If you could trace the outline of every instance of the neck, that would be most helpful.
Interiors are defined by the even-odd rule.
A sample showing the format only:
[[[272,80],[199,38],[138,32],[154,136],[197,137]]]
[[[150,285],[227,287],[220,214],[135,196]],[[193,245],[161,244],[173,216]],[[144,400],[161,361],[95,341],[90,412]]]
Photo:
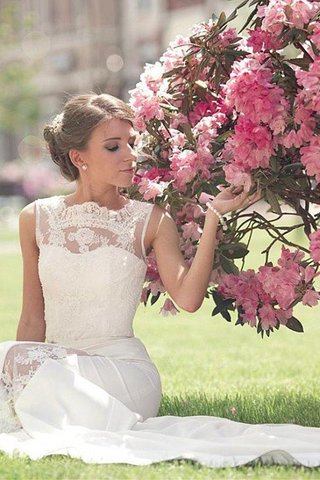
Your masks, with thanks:
[[[68,196],[69,200],[69,204],[78,204],[90,201],[96,202],[100,206],[105,206],[111,209],[116,209],[121,208],[124,204],[124,198],[119,192],[118,187],[114,186],[110,186],[99,189],[100,188],[89,188],[84,186],[79,182],[76,189],[74,193]]]

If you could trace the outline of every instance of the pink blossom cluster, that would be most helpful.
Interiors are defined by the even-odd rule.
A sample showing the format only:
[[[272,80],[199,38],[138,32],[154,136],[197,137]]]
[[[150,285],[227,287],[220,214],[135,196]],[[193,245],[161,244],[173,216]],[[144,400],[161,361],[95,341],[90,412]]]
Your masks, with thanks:
[[[310,39],[316,47],[320,50],[320,21],[318,21],[314,23],[312,29],[312,34],[310,38]]]
[[[285,129],[289,104],[284,95],[284,90],[272,82],[273,69],[269,59],[265,53],[257,53],[248,56],[242,60],[234,62],[230,78],[223,89],[227,104],[235,108],[237,112],[250,119],[250,121],[258,125],[261,123],[268,125],[274,134],[278,134]]]
[[[222,158],[228,163],[224,169],[227,181],[238,186],[242,185],[247,187],[250,182],[250,171],[259,168],[268,168],[270,164],[270,157],[274,154],[277,143],[277,136],[284,132],[288,119],[289,104],[282,89],[272,82],[273,70],[265,53],[259,53],[250,55],[241,61],[234,62],[229,81],[223,86],[223,91],[227,104],[237,112],[238,116],[233,133],[226,142]]]
[[[276,36],[280,34],[285,26],[294,27],[301,29],[314,17],[314,15],[320,11],[320,2],[316,1],[300,0],[270,0],[270,2],[266,5],[259,6],[257,16],[263,19],[261,27],[263,30],[271,32],[272,34]]]
[[[306,108],[302,102],[296,97],[295,104],[295,110],[293,116],[294,124],[294,128],[287,131],[278,139],[279,144],[281,144],[288,149],[292,147],[300,148],[304,144],[310,141],[314,133],[314,129],[316,124],[316,119],[314,118],[312,110]]]
[[[157,177],[153,180],[151,180],[145,176],[140,180],[139,185],[139,191],[143,196],[143,198],[147,201],[152,200],[159,196],[162,196],[165,190],[168,186],[168,182],[163,182],[159,181],[159,178]]]
[[[269,167],[270,161],[270,157],[275,151],[275,147],[273,141],[272,134],[267,126],[262,125],[258,125],[245,117],[245,116],[241,114],[235,127],[235,133],[229,137],[225,147],[226,153],[233,156],[235,165],[242,171],[247,172],[259,168],[265,168]]]
[[[319,292],[315,291],[313,287],[313,281],[317,274],[313,267],[302,265],[304,253],[297,250],[293,252],[283,246],[277,266],[269,265],[260,267],[258,273],[253,270],[243,271],[238,275],[230,274],[224,276],[217,290],[226,298],[234,299],[236,307],[240,308],[242,322],[254,327],[259,323],[262,330],[268,330],[286,323],[292,315],[292,304],[298,299],[302,299],[303,305],[316,306],[320,298]]]
[[[320,262],[320,229],[318,229],[318,230],[311,234],[310,237],[310,253],[313,260],[318,263]]]
[[[136,89],[132,90],[130,103],[136,115],[135,125],[147,139],[144,145],[145,158],[134,179],[135,186],[145,200],[157,203],[173,199],[175,219],[180,233],[180,247],[187,265],[192,265],[203,228],[204,210],[193,200],[203,192],[213,194],[224,181],[250,192],[255,182],[267,193],[266,198],[272,204],[279,199],[284,202],[293,198],[292,188],[303,188],[303,177],[314,177],[306,182],[312,190],[315,182],[320,184],[320,54],[320,22],[314,17],[320,10],[320,1],[304,0],[269,0],[266,5],[259,5],[256,22],[252,21],[247,38],[239,38],[235,28],[223,28],[218,32],[212,20],[193,26],[190,37],[178,36],[154,65],[146,65]],[[243,322],[267,331],[291,320],[293,304],[300,302],[310,306],[318,304],[319,294],[312,285],[317,274],[316,262],[320,261],[320,237],[317,231],[310,235],[311,259],[305,261],[300,251],[291,252],[284,247],[280,258],[275,266],[269,263],[257,271],[249,270],[236,275],[223,275],[223,259],[217,255],[217,268],[211,273],[210,284],[218,281],[220,293],[226,298],[233,299]],[[142,293],[142,302],[152,295],[153,301],[165,292],[157,267],[155,258],[152,253],[149,257],[145,288]],[[303,37],[299,62],[285,58],[280,51],[289,43],[298,46],[298,34]],[[177,308],[168,297],[161,308],[161,313],[165,315],[177,313]],[[238,221],[241,217],[241,212],[232,225],[241,232]],[[229,261],[233,262],[241,253],[241,247]],[[218,241],[224,243],[218,230]]]
[[[298,84],[303,88],[297,97],[297,102],[302,103],[309,109],[319,113],[320,111],[320,90],[319,86],[320,82],[320,55],[311,63],[309,70],[307,71],[300,69],[296,71],[296,76]]]
[[[153,251],[147,256],[147,264],[146,283],[142,291],[141,298],[141,302],[146,303],[148,299],[149,295],[156,297],[166,292],[161,280],[158,270],[155,255]],[[170,298],[166,298],[159,312],[163,316],[176,315],[179,311]]]
[[[234,28],[229,27],[229,28],[224,31],[218,35],[217,36],[218,41],[219,43],[219,47],[223,49],[225,48],[232,43],[234,43],[238,36],[237,30]]]
[[[189,49],[191,45],[190,38],[182,36],[183,35],[178,35],[174,41],[170,42],[168,48],[160,58],[160,62],[163,64],[163,68],[164,72],[170,71],[184,64],[184,58]]]
[[[150,290],[152,296],[156,296],[161,293],[165,293],[165,289],[162,283],[158,269],[155,255],[153,250],[148,256],[147,259],[146,285],[142,292],[142,301],[144,301],[149,290]]]
[[[317,183],[320,184],[320,135],[313,135],[308,146],[303,147],[300,149],[301,155],[301,162],[305,166],[308,176],[314,176]]]
[[[130,91],[130,105],[136,113],[135,120],[135,128],[140,131],[144,131],[146,128],[146,122],[155,119],[162,120],[164,117],[164,112],[161,106],[161,104],[166,96],[168,86],[168,82],[163,77],[164,70],[163,66],[159,61],[154,64],[147,64],[144,71],[140,77],[140,81],[137,85],[136,88]]]
[[[282,46],[282,42],[271,32],[264,30],[260,27],[256,27],[258,28],[252,30],[248,30],[249,36],[245,43],[245,47],[251,47],[253,52],[261,52],[269,50],[279,50]]]
[[[170,141],[172,152],[169,156],[168,159],[170,163],[171,173],[174,179],[174,186],[182,192],[185,192],[188,183],[195,179],[196,175],[203,179],[210,179],[210,166],[214,163],[214,158],[211,153],[210,149],[210,145],[212,141],[212,135],[216,135],[215,125],[211,128],[209,127],[205,132],[200,130],[201,133],[195,131],[198,135],[197,143],[198,147],[196,152],[188,148],[183,148],[186,142],[186,138],[183,134],[179,134],[172,137]],[[212,118],[210,117],[206,117],[200,122],[204,122],[206,118]]]

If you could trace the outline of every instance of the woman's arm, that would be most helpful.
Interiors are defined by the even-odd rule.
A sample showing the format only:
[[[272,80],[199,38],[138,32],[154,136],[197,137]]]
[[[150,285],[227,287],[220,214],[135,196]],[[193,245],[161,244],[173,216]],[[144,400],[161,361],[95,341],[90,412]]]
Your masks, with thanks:
[[[212,270],[217,230],[219,220],[215,213],[208,209],[206,215],[203,231],[194,259],[189,268],[186,263],[180,250],[179,237],[175,223],[171,216],[158,206],[155,206],[150,227],[151,244],[155,252],[160,277],[168,293],[179,307],[189,312],[194,312],[200,308],[206,293]],[[212,205],[222,214],[229,212],[252,203],[259,198],[261,194],[255,194],[250,197],[245,192],[238,195],[231,194],[231,189],[225,189],[212,201]]]
[[[44,342],[45,338],[44,303],[41,285],[38,272],[38,261],[39,251],[36,243],[35,232],[35,221],[34,202],[24,207],[20,214],[19,221],[20,242],[23,259],[23,299],[22,310],[16,336],[17,340],[34,341]]]

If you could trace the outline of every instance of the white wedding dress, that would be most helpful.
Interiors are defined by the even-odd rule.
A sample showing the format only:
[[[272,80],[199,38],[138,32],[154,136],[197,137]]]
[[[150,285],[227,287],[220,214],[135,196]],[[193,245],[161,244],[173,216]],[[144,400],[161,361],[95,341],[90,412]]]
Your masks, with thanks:
[[[39,271],[45,303],[46,343],[26,342],[3,342],[0,347],[0,450],[9,454],[28,455],[32,460],[54,454],[66,454],[89,463],[123,463],[143,465],[170,459],[191,459],[211,467],[237,466],[256,460],[263,463],[300,464],[311,467],[320,465],[320,429],[289,424],[277,425],[252,425],[210,416],[176,417],[172,416],[156,417],[161,399],[161,385],[158,372],[141,341],[133,336],[132,321],[139,302],[146,271],[144,237],[152,209],[152,204],[131,200],[121,210],[113,211],[92,202],[70,206],[62,195],[36,201],[36,236],[39,249]]]

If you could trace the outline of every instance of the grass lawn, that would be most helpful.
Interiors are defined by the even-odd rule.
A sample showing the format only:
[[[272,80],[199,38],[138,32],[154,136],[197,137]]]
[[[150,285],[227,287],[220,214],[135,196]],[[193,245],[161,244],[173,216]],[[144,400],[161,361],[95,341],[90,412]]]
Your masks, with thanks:
[[[145,343],[161,374],[164,393],[160,414],[185,415],[202,414],[226,417],[250,423],[295,423],[320,427],[320,391],[319,376],[320,354],[319,344],[320,332],[320,309],[296,308],[296,315],[304,324],[305,334],[298,334],[284,328],[263,339],[250,327],[233,326],[220,317],[211,317],[212,304],[207,301],[199,311],[193,314],[181,313],[177,317],[163,318],[158,315],[160,303],[148,308],[139,307],[135,322],[135,332]],[[295,479],[320,478],[320,469],[310,469],[274,466],[239,467],[235,469],[209,469],[187,461],[166,462],[146,467],[138,467],[123,465],[88,465],[76,460],[61,456],[52,456],[39,461],[31,461],[27,459],[12,459],[0,454],[0,479],[22,480],[29,479],[119,479],[174,480],[185,479]],[[0,255],[0,340],[13,339],[21,306],[21,260],[17,254]],[[255,243],[259,247],[263,242],[263,235],[259,234]],[[251,262],[259,264],[258,252]]]

